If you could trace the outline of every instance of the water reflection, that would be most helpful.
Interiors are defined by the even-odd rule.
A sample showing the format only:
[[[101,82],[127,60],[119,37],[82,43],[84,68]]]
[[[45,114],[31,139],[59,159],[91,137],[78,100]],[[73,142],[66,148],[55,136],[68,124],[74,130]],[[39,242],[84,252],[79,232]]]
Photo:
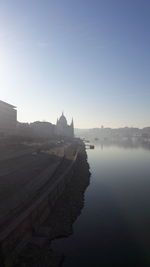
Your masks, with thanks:
[[[81,215],[74,225],[74,234],[67,239],[62,239],[58,241],[54,242],[54,248],[64,252],[66,258],[63,266],[97,266],[150,266],[150,210],[149,206],[150,200],[150,150],[149,143],[148,145],[130,140],[125,140],[121,142],[116,143],[112,142],[96,142],[95,150],[88,150],[88,160],[90,164],[92,174],[91,183],[86,193],[85,200],[85,206]]]
[[[98,146],[100,146],[103,151],[104,146],[105,147],[107,147],[114,146],[124,148],[133,148],[137,149],[139,148],[143,148],[147,150],[150,150],[150,142],[146,140],[142,139],[134,138],[125,138],[123,139],[118,139],[114,140],[108,139],[102,141],[96,140],[98,141],[94,140],[93,139],[93,143]]]

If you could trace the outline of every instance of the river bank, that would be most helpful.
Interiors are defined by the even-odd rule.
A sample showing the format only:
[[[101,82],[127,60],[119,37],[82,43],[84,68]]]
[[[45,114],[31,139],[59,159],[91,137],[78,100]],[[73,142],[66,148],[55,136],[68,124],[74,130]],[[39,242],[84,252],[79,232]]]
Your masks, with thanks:
[[[50,215],[44,224],[34,234],[30,241],[26,247],[19,256],[15,263],[13,267],[31,267],[37,266],[46,267],[55,267],[60,266],[63,260],[64,256],[60,252],[56,252],[52,250],[51,245],[51,241],[57,238],[62,237],[66,237],[73,233],[73,224],[76,219],[80,214],[84,204],[84,193],[86,189],[89,184],[90,178],[89,166],[87,162],[87,158],[85,150],[81,150],[83,151],[78,154],[78,157],[73,167],[73,174],[71,179],[69,183],[67,184],[63,193],[56,203],[52,210]]]

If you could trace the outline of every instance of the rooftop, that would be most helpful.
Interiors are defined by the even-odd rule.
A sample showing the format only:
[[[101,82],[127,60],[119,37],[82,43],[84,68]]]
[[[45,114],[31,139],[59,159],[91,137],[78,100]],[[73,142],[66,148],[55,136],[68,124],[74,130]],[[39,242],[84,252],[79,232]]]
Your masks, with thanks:
[[[8,107],[12,108],[16,108],[16,106],[12,105],[1,100],[0,101],[0,106],[2,104]]]

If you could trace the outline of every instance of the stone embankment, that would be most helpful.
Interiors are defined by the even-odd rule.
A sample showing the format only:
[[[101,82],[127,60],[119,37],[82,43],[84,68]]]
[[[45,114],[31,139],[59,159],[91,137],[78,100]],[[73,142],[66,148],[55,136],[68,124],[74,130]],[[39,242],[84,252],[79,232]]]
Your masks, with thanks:
[[[11,266],[22,249],[27,244],[26,249],[32,247],[29,254],[25,254],[22,259],[18,258],[18,262],[16,266],[39,266],[41,260],[38,260],[39,263],[30,265],[27,255],[31,255],[31,259],[35,258],[35,254],[39,248],[42,250],[47,242],[56,237],[65,234],[62,230],[62,225],[66,229],[68,225],[72,225],[72,223],[67,224],[65,221],[66,215],[62,216],[61,228],[59,222],[61,221],[58,214],[56,214],[58,204],[61,198],[67,196],[68,187],[74,180],[78,181],[73,177],[80,177],[79,164],[82,160],[82,157],[86,163],[84,145],[80,143],[63,146],[64,150],[63,156],[57,155],[54,150],[51,154],[59,159],[54,169],[49,174],[48,170],[41,171],[40,175],[41,179],[33,180],[28,187],[27,191],[31,191],[32,197],[26,198],[31,200],[26,202],[17,213],[13,213],[16,217],[12,216],[12,220],[7,220],[5,226],[1,227],[0,236],[0,266]],[[44,257],[49,258],[49,252],[51,260],[48,260],[49,264],[55,263],[59,262],[60,257],[54,253],[52,253],[48,247],[48,253]],[[67,207],[63,208],[65,204],[65,200],[61,202],[61,210],[67,211]],[[51,225],[41,227],[41,225],[48,219]],[[74,191],[78,196],[78,192],[74,186],[69,194],[72,195]],[[53,266],[54,265],[43,265],[40,266]],[[31,188],[37,189],[32,191]],[[85,169],[88,170],[87,165]],[[60,154],[62,155],[62,149]],[[45,179],[42,179],[43,175]],[[28,263],[26,265],[26,259]]]
[[[34,266],[43,267],[57,267],[61,266],[65,256],[60,252],[53,251],[51,247],[51,241],[57,238],[63,237],[67,237],[73,233],[73,224],[77,218],[81,213],[84,203],[84,194],[87,187],[89,185],[90,179],[89,165],[88,164],[85,150],[84,149],[78,153],[78,156],[73,167],[72,177],[71,175],[69,181],[66,185],[63,193],[56,202],[48,218],[33,235],[25,248],[21,253],[17,259],[13,267],[36,267]]]

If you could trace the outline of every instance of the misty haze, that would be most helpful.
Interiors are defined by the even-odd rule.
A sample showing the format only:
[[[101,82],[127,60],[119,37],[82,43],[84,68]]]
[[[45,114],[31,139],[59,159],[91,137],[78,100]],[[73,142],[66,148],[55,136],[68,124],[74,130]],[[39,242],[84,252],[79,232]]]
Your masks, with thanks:
[[[110,266],[143,267],[150,266],[150,107],[149,103],[150,95],[150,2],[146,0],[130,0],[123,1],[113,0],[64,0],[60,1],[46,0],[0,0],[0,267],[99,267]]]

